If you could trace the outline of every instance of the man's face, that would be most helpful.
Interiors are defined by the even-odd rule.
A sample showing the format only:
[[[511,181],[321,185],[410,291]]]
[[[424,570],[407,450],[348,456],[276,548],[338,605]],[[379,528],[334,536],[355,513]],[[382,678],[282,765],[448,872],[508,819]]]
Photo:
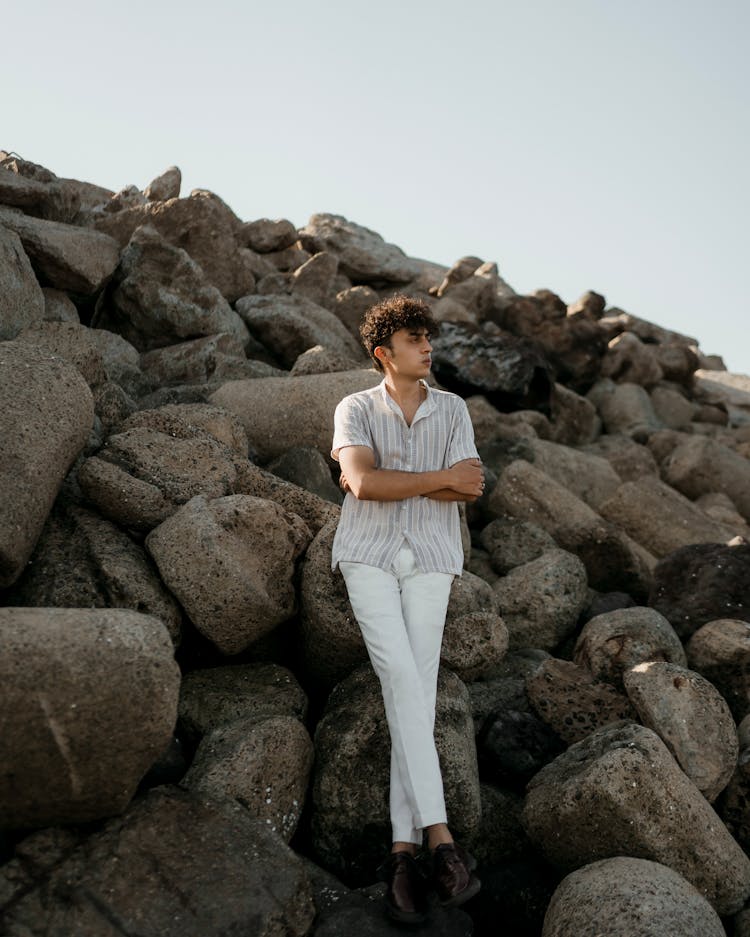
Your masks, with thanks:
[[[385,353],[381,360],[386,370],[390,369],[394,373],[405,377],[422,378],[428,376],[431,366],[431,355],[432,347],[429,340],[429,334],[424,327],[401,328],[391,336],[390,346],[380,346]]]

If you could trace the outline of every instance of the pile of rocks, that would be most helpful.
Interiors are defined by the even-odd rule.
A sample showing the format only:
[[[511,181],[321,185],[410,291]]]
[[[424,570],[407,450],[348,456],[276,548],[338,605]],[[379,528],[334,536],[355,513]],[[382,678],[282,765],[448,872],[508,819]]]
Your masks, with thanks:
[[[373,232],[336,215],[315,215],[299,230],[290,221],[240,220],[218,196],[201,189],[180,197],[180,171],[173,167],[144,189],[110,190],[64,178],[12,154],[0,153],[0,708],[0,914],[6,934],[315,935],[390,934],[372,880],[388,841],[388,739],[380,694],[339,574],[330,572],[330,550],[342,499],[329,453],[334,406],[343,396],[379,382],[356,339],[359,319],[376,299],[399,291],[426,299],[443,328],[434,342],[434,381],[466,397],[488,476],[487,494],[463,511],[466,571],[452,586],[439,685],[436,731],[452,828],[480,859],[483,892],[464,909],[434,914],[431,935],[508,934],[523,935],[750,935],[750,575],[750,379],[730,374],[690,338],[629,315],[590,292],[570,307],[548,290],[521,297],[501,279],[495,264],[466,256],[449,269],[408,256]]]

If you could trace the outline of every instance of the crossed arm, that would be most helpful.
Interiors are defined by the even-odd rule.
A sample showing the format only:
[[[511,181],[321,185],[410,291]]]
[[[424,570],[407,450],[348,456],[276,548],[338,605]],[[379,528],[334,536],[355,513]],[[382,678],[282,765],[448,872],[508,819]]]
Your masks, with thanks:
[[[349,491],[360,500],[396,501],[418,496],[425,496],[436,500],[472,502],[481,496],[484,488],[482,463],[477,459],[468,459],[457,463],[450,468],[429,472],[414,472],[376,469],[373,449],[365,446],[348,446],[340,450],[339,458],[341,466],[340,485],[344,491]]]

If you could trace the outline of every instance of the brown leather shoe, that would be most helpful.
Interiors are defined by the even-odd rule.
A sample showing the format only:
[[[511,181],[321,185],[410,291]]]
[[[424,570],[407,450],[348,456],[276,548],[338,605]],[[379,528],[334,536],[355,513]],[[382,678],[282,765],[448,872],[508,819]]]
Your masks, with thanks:
[[[390,917],[398,922],[419,924],[426,920],[428,911],[427,886],[414,858],[409,852],[396,852],[389,855],[379,869],[382,879],[388,884],[385,898],[387,911]]]
[[[439,901],[443,907],[453,907],[461,905],[479,892],[482,882],[472,873],[476,866],[476,860],[456,843],[438,845],[433,852],[433,864],[432,877]]]

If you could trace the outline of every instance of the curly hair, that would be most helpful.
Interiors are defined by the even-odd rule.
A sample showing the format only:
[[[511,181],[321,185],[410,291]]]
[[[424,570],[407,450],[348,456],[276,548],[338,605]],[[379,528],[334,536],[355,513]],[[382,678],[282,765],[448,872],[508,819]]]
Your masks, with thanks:
[[[360,334],[365,348],[378,370],[383,371],[383,365],[374,354],[375,348],[379,346],[391,347],[390,340],[393,334],[403,328],[425,328],[429,336],[434,336],[439,330],[439,326],[432,316],[430,308],[425,301],[402,294],[397,294],[379,302],[368,309],[360,326]]]

